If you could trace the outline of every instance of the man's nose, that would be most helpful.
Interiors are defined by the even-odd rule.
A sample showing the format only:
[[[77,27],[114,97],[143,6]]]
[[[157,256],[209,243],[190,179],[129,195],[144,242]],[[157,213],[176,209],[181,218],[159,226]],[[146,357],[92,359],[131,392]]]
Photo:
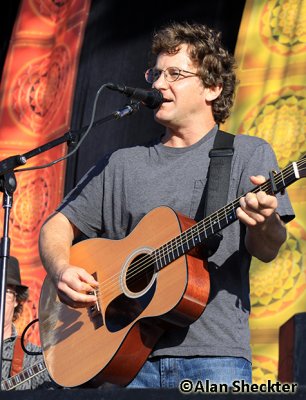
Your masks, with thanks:
[[[158,90],[164,88],[168,87],[168,82],[165,77],[165,73],[163,72],[161,72],[161,73],[157,80],[155,80],[152,86],[154,88]]]

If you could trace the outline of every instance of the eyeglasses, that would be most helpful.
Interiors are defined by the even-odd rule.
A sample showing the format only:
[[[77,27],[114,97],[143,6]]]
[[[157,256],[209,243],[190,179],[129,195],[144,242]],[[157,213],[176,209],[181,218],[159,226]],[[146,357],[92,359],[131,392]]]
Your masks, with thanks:
[[[187,73],[192,75],[193,76],[199,76],[199,74],[174,67],[169,67],[164,70],[160,70],[155,68],[149,68],[145,73],[145,78],[147,82],[151,84],[158,80],[162,73],[164,74],[164,78],[169,82],[173,82],[178,80],[180,77],[185,78],[191,77],[189,76],[185,76],[181,73]]]

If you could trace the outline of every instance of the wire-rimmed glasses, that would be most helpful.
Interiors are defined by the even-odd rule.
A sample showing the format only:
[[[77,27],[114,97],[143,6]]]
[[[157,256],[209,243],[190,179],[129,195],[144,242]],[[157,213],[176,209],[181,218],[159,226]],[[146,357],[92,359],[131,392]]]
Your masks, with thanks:
[[[187,78],[193,76],[199,76],[199,74],[185,70],[181,69],[177,67],[169,67],[164,70],[160,70],[155,68],[149,68],[145,73],[145,78],[147,82],[151,84],[158,80],[162,73],[164,74],[164,78],[169,82],[173,82],[177,81],[180,77],[185,78]],[[192,74],[186,77],[183,73]]]

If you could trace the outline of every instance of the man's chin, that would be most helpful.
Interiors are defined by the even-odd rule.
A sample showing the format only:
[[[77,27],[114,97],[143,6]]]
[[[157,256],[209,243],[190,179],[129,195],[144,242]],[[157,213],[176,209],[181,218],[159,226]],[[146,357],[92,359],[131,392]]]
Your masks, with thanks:
[[[166,125],[167,127],[167,121],[169,124],[169,118],[166,118],[160,110],[156,110],[154,114],[154,118],[156,122],[162,125]]]

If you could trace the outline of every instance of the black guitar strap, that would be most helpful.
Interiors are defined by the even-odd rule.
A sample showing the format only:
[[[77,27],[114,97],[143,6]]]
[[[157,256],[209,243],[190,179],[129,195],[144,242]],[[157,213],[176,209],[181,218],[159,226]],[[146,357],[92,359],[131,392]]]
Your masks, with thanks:
[[[209,151],[210,162],[205,189],[204,215],[205,217],[210,215],[215,211],[226,205],[227,201],[230,180],[231,166],[232,159],[234,152],[233,142],[234,142],[235,135],[218,130],[214,141],[213,148]],[[218,233],[207,241],[208,252],[207,256],[211,256],[216,251],[223,237],[221,233]]]
[[[225,205],[226,205],[229,187],[231,168],[232,157],[234,153],[233,143],[235,136],[232,134],[218,130],[214,141],[213,148],[209,151],[210,162],[207,179],[206,188],[207,192],[206,192],[204,208],[204,216],[208,216]]]

